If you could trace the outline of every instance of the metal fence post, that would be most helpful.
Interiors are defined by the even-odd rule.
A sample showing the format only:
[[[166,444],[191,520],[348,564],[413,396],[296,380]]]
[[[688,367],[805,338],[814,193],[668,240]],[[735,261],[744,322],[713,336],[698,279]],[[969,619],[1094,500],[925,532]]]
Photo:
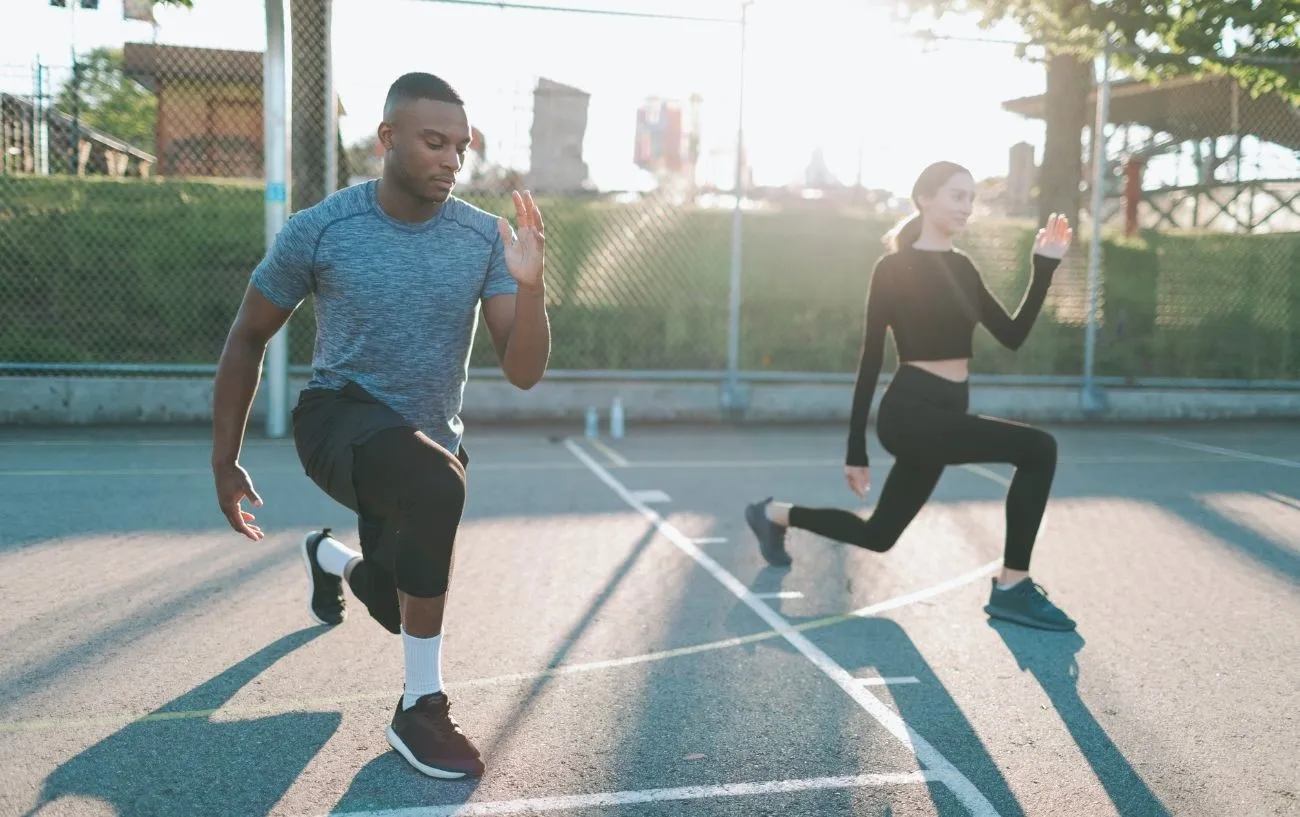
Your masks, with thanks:
[[[1106,396],[1095,380],[1095,355],[1100,277],[1105,177],[1106,173],[1105,127],[1108,120],[1111,83],[1110,64],[1113,45],[1110,32],[1107,32],[1103,50],[1101,75],[1097,89],[1092,145],[1093,176],[1092,183],[1092,229],[1087,288],[1087,321],[1085,331],[1084,367],[1080,396],[1080,408],[1086,414],[1100,413],[1106,409]]]
[[[286,69],[285,0],[265,0],[267,44],[263,62],[265,209],[265,240],[268,251],[287,219],[287,190],[289,165],[288,142],[289,113]],[[281,438],[287,433],[288,405],[288,323],[273,336],[269,344],[265,381],[268,391],[266,434],[272,438]]]
[[[324,180],[322,198],[327,197],[338,190],[339,149],[338,114],[338,106],[335,88],[332,40],[332,22],[333,0],[322,0],[324,20],[324,55],[323,53],[325,110]]]
[[[752,0],[744,0],[741,5],[740,38],[740,72],[738,98],[738,123],[736,149],[735,182],[735,201],[733,211],[731,239],[728,319],[727,371],[722,393],[722,406],[724,414],[740,414],[748,403],[739,378],[739,348],[743,226],[742,203],[745,193],[744,119],[745,65],[747,22],[747,12]]]

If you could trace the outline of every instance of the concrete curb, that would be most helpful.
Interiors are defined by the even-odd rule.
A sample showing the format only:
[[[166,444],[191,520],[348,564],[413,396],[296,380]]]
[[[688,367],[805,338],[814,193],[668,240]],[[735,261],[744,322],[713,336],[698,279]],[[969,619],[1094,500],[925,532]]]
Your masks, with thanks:
[[[1081,410],[1078,389],[1072,386],[1004,385],[973,385],[971,411],[1036,423],[1177,421],[1300,418],[1300,390],[1123,387],[1107,388],[1108,411],[1090,417]],[[211,422],[212,378],[86,377],[44,376],[40,377],[0,377],[0,424],[71,425],[193,424]],[[597,408],[604,428],[615,396],[622,399],[628,422],[717,422],[723,420],[720,383],[644,380],[548,380],[529,391],[519,391],[500,378],[471,378],[466,388],[463,417],[468,424],[506,422],[562,422],[580,425],[588,406]],[[750,404],[742,420],[758,423],[847,421],[852,392],[851,383],[756,383],[746,383]],[[255,400],[251,423],[264,422],[267,395],[262,389]],[[296,378],[290,384],[290,405],[306,381]]]

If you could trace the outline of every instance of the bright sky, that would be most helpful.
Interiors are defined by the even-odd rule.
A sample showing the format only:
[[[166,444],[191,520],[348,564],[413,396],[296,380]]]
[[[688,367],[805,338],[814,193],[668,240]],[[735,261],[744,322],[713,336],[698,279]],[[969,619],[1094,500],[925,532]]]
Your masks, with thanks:
[[[701,179],[729,184],[733,174],[740,50],[738,26],[466,6],[420,0],[335,0],[333,26],[336,85],[348,114],[341,124],[348,145],[374,131],[388,84],[406,70],[427,70],[445,77],[467,97],[471,118],[487,136],[490,157],[507,155],[526,167],[532,88],[540,75],[592,93],[584,153],[594,181],[608,190],[643,182],[631,162],[636,108],[646,97],[703,96],[703,143],[712,160],[702,164]],[[890,4],[853,0],[756,0],[749,13],[746,66],[746,139],[757,184],[783,184],[800,179],[816,148],[822,148],[832,172],[849,184],[857,177],[859,144],[863,149],[863,183],[905,194],[917,172],[928,162],[944,157],[967,164],[979,177],[1006,174],[1009,146],[1023,139],[1041,148],[1043,125],[1002,111],[1002,100],[1043,92],[1043,66],[1017,60],[1010,45],[946,41],[925,49],[890,20]],[[66,69],[73,30],[70,10],[49,7],[48,0],[7,0],[6,25],[0,32],[0,88],[30,94],[32,65],[38,60]],[[265,47],[263,0],[196,0],[194,10],[158,8],[159,43],[258,51]],[[103,45],[150,41],[155,33],[149,24],[122,20],[122,0],[101,0],[99,10],[75,10],[75,45],[80,52]],[[600,7],[710,16],[738,15],[736,0],[557,0],[548,5]],[[1017,39],[1014,26],[981,33],[970,21],[953,20],[940,29],[944,34]]]

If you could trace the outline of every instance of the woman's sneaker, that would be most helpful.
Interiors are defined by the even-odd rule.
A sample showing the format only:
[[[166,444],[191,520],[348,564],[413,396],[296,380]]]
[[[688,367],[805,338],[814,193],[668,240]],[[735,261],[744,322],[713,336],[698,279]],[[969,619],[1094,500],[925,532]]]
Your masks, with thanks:
[[[765,512],[767,504],[771,502],[771,497],[760,502],[748,504],[745,509],[745,519],[758,541],[763,558],[771,565],[781,567],[790,565],[792,561],[785,549],[784,541],[786,529],[768,519]]]
[[[456,779],[482,776],[485,768],[479,752],[464,734],[449,712],[449,701],[445,693],[439,692],[420,697],[411,708],[403,710],[401,697],[387,732],[388,743],[414,767],[425,775],[443,779]]]
[[[1076,623],[1061,610],[1049,601],[1045,590],[1030,579],[1025,579],[1006,589],[998,589],[996,578],[992,578],[991,598],[983,610],[992,617],[1035,628],[1056,631],[1075,630]]]

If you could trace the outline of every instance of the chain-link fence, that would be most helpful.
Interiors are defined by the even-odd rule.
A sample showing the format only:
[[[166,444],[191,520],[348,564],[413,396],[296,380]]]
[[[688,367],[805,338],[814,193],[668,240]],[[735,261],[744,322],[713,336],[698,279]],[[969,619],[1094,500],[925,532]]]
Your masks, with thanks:
[[[27,93],[13,86],[0,97],[0,129],[4,158],[0,180],[0,357],[7,365],[96,364],[212,366],[216,361],[248,275],[262,250],[261,54],[130,43],[81,53],[75,67],[36,64]]]
[[[1253,97],[1229,77],[1179,78],[1156,85],[1121,80],[1113,83],[1109,108],[1114,130],[1108,136],[1103,217],[1108,229],[1097,340],[1097,372],[1102,376],[1165,378],[1300,379],[1300,108],[1279,93]]]
[[[752,10],[747,43],[745,184],[740,256],[732,256],[741,31],[735,23],[383,0],[292,0],[292,211],[309,207],[333,190],[379,176],[383,165],[373,137],[388,84],[405,70],[428,70],[446,77],[466,97],[475,133],[456,195],[511,218],[510,189],[534,189],[547,222],[554,369],[723,373],[728,363],[729,290],[734,259],[741,265],[739,369],[849,375],[858,361],[865,290],[885,232],[907,211],[911,178],[929,161],[952,158],[973,168],[981,200],[970,233],[959,241],[1005,304],[1013,309],[1025,287],[1040,188],[1043,125],[1042,66],[1017,63],[1009,44],[939,40],[925,47],[907,38],[867,59],[852,44],[862,21],[819,30],[801,69],[778,57],[789,46],[789,23]],[[9,68],[0,110],[0,372],[212,371],[250,272],[264,253],[262,53],[218,47],[130,42],[80,53],[77,66]],[[1226,81],[1181,81],[1154,88],[1116,83],[1112,92],[1095,372],[1106,377],[1300,379],[1300,117],[1282,99],[1232,93]],[[1084,364],[1089,252],[1086,191],[1074,250],[1061,271],[1030,342],[1012,354],[978,331],[974,370],[985,375],[1080,375]],[[309,366],[314,331],[310,300],[290,322],[290,363]],[[377,70],[367,26],[397,13],[404,22]],[[883,79],[832,104],[820,92],[865,70]],[[497,365],[484,332],[479,332],[471,364]],[[1077,174],[1086,187],[1092,177],[1084,128]],[[534,56],[543,29],[547,54]]]

